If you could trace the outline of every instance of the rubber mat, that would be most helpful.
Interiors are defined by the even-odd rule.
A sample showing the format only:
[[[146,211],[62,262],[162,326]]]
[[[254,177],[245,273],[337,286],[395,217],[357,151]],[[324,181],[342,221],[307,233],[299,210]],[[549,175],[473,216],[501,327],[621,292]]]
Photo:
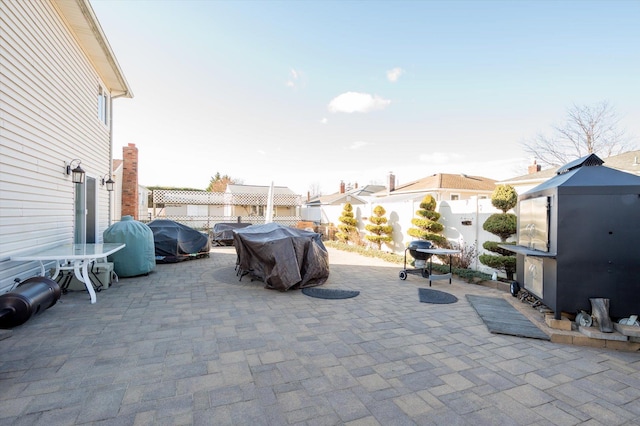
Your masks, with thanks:
[[[527,318],[504,299],[491,297],[471,295],[466,295],[467,299],[484,322],[491,333],[496,334],[501,334],[545,340],[550,340],[550,337],[537,327]]]

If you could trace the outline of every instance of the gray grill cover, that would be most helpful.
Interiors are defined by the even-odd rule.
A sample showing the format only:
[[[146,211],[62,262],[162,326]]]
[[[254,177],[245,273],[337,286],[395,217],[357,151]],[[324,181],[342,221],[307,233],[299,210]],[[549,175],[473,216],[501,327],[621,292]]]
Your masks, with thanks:
[[[246,228],[233,230],[234,238],[234,244],[237,254],[237,264],[240,271],[262,280],[267,288],[283,291],[300,288],[322,285],[327,279],[329,275],[329,264],[328,253],[321,239],[321,235],[316,233],[287,227],[273,223],[262,225],[253,225]]]
[[[185,225],[174,221],[162,219],[156,219],[147,225],[152,230],[155,248],[155,258],[157,263],[171,263],[208,256],[209,256],[210,246],[209,236]]]
[[[220,245],[229,245],[233,243],[233,229],[239,229],[251,226],[251,223],[218,223],[214,225],[213,229],[210,234],[211,239],[212,243]]]

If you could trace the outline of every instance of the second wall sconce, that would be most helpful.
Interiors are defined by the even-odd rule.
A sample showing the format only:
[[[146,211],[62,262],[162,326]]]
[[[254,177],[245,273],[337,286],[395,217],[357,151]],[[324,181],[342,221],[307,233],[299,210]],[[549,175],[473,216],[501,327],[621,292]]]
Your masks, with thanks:
[[[101,180],[101,185],[104,186],[106,185],[106,189],[110,192],[114,190],[114,186],[115,182],[111,177],[109,173],[108,173],[104,175]],[[108,175],[108,179],[106,181],[105,179]]]

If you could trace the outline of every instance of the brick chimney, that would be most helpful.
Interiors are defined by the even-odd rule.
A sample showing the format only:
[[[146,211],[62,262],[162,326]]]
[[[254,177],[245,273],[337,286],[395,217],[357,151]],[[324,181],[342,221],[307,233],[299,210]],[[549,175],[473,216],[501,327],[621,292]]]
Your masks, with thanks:
[[[340,189],[339,193],[343,194],[344,192],[345,194],[345,185],[344,181],[341,181],[340,184]]]
[[[391,172],[389,173],[388,186],[388,191],[391,192],[395,191],[396,180],[394,175],[393,172]]]
[[[123,147],[122,182],[121,186],[122,188],[122,216],[129,215],[138,221],[138,207],[139,203],[138,196],[138,150],[135,145],[136,144],[129,143],[127,147]]]
[[[541,165],[538,165],[535,159],[534,159],[531,165],[528,166],[528,174],[532,174],[541,171]]]

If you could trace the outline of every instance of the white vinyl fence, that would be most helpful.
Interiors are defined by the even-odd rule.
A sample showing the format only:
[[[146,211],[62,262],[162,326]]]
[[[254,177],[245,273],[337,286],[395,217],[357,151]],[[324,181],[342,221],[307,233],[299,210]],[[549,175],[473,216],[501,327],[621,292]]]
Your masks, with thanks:
[[[480,263],[477,259],[479,255],[486,252],[481,245],[486,241],[499,241],[498,237],[486,231],[482,227],[487,218],[494,213],[501,213],[501,211],[492,206],[490,199],[478,199],[474,197],[467,200],[443,201],[438,202],[437,210],[441,215],[439,222],[445,226],[444,234],[447,239],[462,246],[476,246],[476,253],[475,260],[470,267],[473,269],[491,274],[496,271]],[[392,242],[381,248],[398,254],[403,254],[406,247],[414,238],[408,235],[407,230],[412,227],[411,220],[416,217],[416,212],[420,207],[420,199],[381,203],[372,202],[364,205],[353,205],[354,216],[358,221],[358,228],[362,236],[366,235],[365,225],[369,223],[368,219],[376,205],[381,205],[386,211],[385,216],[393,227]],[[338,226],[344,205],[322,206],[322,222]]]

